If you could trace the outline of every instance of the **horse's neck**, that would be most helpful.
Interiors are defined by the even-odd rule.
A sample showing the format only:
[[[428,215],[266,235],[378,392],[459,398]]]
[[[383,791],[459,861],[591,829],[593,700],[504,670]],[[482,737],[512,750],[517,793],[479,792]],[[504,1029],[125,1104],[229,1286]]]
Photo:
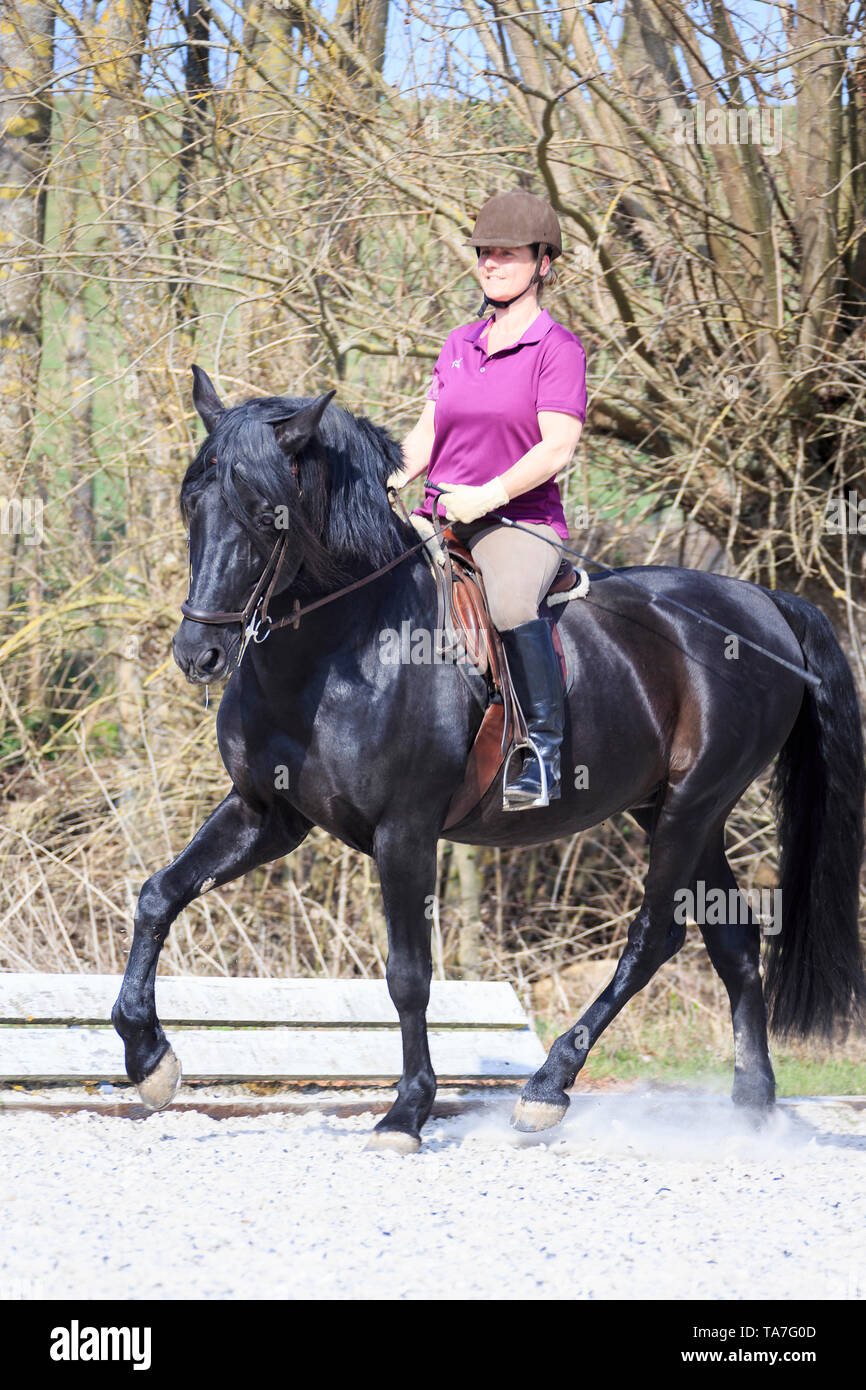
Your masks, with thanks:
[[[361,653],[371,646],[379,646],[382,632],[409,620],[415,628],[435,628],[437,616],[437,593],[429,562],[417,551],[382,576],[328,602],[300,617],[296,630],[290,625],[281,630],[291,641],[291,662],[279,663],[280,676],[302,685],[304,672],[354,650]],[[300,601],[301,605],[331,596],[327,592],[306,594]],[[295,598],[286,594],[284,603],[285,613],[290,616]],[[369,565],[358,565],[358,578],[362,579],[371,572]],[[265,654],[263,645],[257,652]]]

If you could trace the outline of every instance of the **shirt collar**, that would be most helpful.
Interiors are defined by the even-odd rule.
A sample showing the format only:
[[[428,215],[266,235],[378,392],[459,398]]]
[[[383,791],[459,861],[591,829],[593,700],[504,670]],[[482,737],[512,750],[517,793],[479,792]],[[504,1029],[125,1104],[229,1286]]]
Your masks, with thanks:
[[[547,309],[542,309],[540,313],[524,332],[519,340],[509,348],[502,351],[511,351],[521,346],[539,342],[550,330],[554,323]],[[470,328],[467,341],[482,350],[483,346],[479,340],[487,324],[492,323],[492,318],[486,318]]]

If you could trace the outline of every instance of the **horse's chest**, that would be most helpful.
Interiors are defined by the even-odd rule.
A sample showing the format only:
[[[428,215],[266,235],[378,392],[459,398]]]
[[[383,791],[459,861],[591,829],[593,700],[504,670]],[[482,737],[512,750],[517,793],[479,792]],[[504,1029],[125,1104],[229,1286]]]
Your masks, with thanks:
[[[269,800],[276,794],[299,794],[303,790],[306,799],[317,789],[324,790],[332,777],[345,781],[346,772],[360,767],[358,700],[339,697],[339,692],[323,691],[317,696],[284,702],[278,713],[269,708],[258,692],[243,692],[219,713],[218,733],[220,750],[226,768],[239,791],[253,790],[257,797]],[[376,739],[368,723],[364,729],[364,746],[368,748]]]

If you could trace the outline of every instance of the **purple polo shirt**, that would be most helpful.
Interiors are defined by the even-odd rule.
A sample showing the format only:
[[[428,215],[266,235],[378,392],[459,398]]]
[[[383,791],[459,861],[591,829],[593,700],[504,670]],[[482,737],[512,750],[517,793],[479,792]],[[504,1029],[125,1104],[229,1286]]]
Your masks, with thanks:
[[[490,318],[461,327],[450,333],[437,360],[427,398],[435,402],[435,438],[427,473],[428,482],[480,485],[506,471],[542,440],[537,417],[539,410],[572,414],[585,423],[587,397],[585,379],[586,355],[580,339],[543,310],[515,345],[489,355],[479,338]],[[547,523],[564,539],[569,538],[558,483],[554,478],[512,499],[501,513],[517,521]],[[430,517],[435,494],[430,493],[415,511]],[[437,499],[439,514],[444,517],[443,499]]]

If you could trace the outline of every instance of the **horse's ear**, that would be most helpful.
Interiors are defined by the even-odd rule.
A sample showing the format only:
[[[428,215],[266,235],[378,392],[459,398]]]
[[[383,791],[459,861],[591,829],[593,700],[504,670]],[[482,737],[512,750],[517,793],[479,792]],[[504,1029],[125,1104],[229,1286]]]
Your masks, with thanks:
[[[288,455],[296,454],[306,445],[316,432],[325,409],[335,395],[337,390],[332,390],[288,417],[271,422],[274,428],[276,440],[282,451]]]
[[[204,424],[208,434],[212,433],[219,419],[225,413],[225,408],[218,396],[212,382],[205,371],[195,363],[191,368],[194,380],[193,391],[193,403]]]

